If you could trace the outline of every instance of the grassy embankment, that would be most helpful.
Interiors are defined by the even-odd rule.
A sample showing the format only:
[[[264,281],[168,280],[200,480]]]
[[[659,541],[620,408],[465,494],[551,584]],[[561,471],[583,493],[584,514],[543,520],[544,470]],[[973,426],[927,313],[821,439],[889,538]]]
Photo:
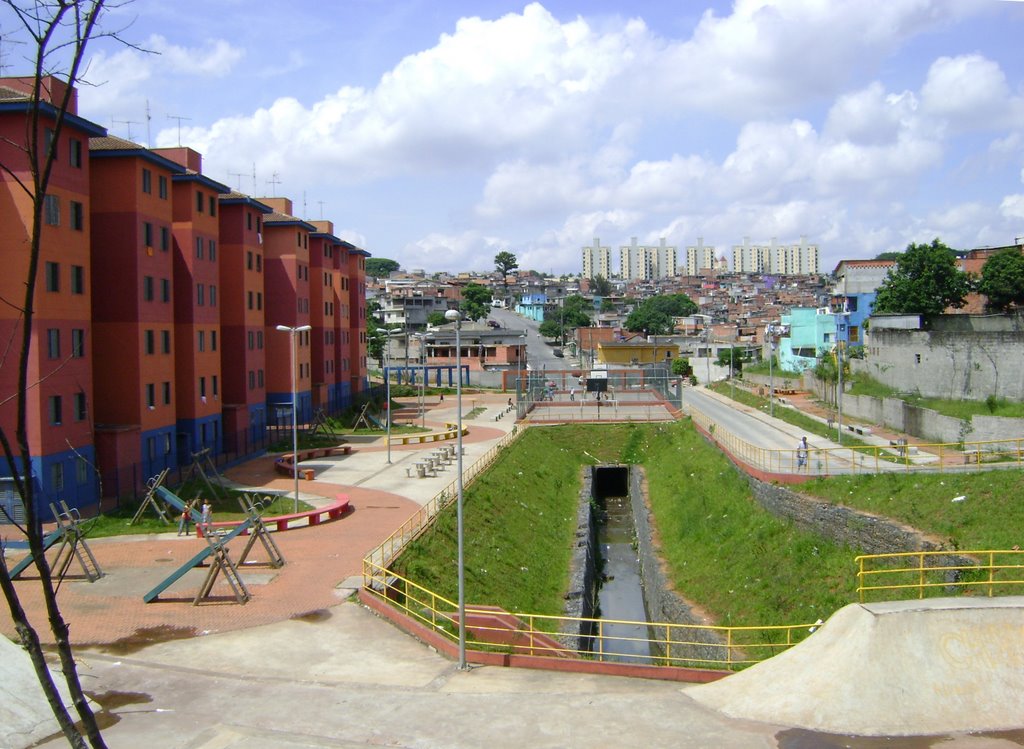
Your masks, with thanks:
[[[561,612],[573,535],[579,465],[600,461],[639,463],[646,469],[662,549],[677,590],[706,609],[718,624],[753,625],[811,622],[854,600],[856,549],[828,542],[760,509],[752,499],[745,480],[719,452],[704,441],[687,422],[662,425],[577,425],[531,429],[465,497],[467,602],[496,603],[514,611],[554,614]],[[994,471],[960,476],[888,475],[820,479],[805,485],[807,493],[900,520],[962,548],[1008,548],[1019,542],[1024,510],[1013,498],[1019,496],[1024,482],[1019,473]],[[401,558],[400,571],[421,584],[454,600],[456,593],[455,510],[451,510]],[[952,504],[952,497],[966,495],[968,500]]]

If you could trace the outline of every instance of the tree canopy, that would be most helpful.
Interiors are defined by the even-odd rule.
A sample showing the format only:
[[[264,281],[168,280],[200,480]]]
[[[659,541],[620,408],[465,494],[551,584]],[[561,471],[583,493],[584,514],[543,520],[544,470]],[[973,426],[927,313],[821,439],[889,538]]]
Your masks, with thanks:
[[[632,310],[625,323],[625,328],[632,332],[645,332],[650,335],[663,335],[671,333],[674,329],[673,318],[691,315],[698,311],[698,306],[686,294],[675,294],[673,295],[658,295],[644,300]]]
[[[598,296],[607,296],[611,294],[613,290],[612,285],[608,279],[600,274],[596,275],[590,279],[591,285],[591,292]]]
[[[488,288],[476,283],[469,283],[462,289],[460,310],[464,317],[474,321],[480,320],[488,315],[492,294]]]
[[[509,251],[502,251],[497,253],[494,259],[495,267],[496,271],[501,274],[503,278],[511,271],[518,268],[518,264],[516,255]]]
[[[444,313],[445,312],[435,311],[429,313],[427,317],[427,323],[429,326],[436,327],[446,324],[447,320]]]
[[[956,253],[936,238],[931,244],[910,244],[905,252],[896,258],[896,263],[878,290],[872,311],[879,313],[916,313],[928,315],[940,314],[949,307],[958,308],[964,306],[964,300],[970,289],[970,278],[956,267]]]
[[[365,260],[365,270],[367,275],[376,278],[387,278],[391,273],[400,269],[400,264],[394,259],[372,257]]]
[[[591,303],[581,295],[576,294],[565,297],[561,307],[545,310],[545,318],[539,330],[542,336],[553,338],[565,338],[565,331],[581,327],[589,327],[592,323],[591,313],[593,308]]]
[[[1024,307],[1024,256],[1018,248],[1007,248],[990,257],[983,267],[977,290],[988,298],[986,305],[989,310],[997,312],[1004,312],[1012,306]]]

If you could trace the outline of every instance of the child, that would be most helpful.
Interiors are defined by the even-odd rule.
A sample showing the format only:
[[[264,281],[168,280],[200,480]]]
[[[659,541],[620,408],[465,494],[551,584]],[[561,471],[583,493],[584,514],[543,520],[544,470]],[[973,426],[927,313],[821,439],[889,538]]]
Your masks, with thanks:
[[[180,516],[178,528],[178,536],[185,535],[190,535],[190,527],[192,503],[191,502],[186,504]]]

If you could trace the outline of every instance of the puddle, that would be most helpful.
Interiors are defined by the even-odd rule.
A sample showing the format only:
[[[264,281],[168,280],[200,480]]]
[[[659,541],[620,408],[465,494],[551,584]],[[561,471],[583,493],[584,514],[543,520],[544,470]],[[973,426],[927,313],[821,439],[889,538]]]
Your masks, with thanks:
[[[320,609],[300,614],[295,615],[289,618],[294,621],[300,621],[310,623],[317,623],[329,620],[332,615],[330,611],[326,609]]]
[[[112,642],[99,648],[104,652],[115,655],[126,655],[135,653],[149,646],[159,643],[191,638],[197,636],[197,630],[192,627],[175,627],[167,625],[155,627],[141,628],[131,635]]]
[[[941,749],[943,744],[951,743],[955,746],[984,746],[984,743],[975,743],[984,739],[993,739],[999,741],[999,746],[1005,746],[1005,742],[1024,746],[1024,729],[1002,731],[959,734],[955,737],[948,735],[890,737],[870,737],[824,733],[803,729],[795,728],[781,731],[776,735],[777,749]]]

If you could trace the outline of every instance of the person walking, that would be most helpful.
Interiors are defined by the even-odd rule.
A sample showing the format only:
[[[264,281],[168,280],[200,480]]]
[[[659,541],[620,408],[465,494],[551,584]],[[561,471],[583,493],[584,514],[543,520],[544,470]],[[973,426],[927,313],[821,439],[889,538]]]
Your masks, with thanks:
[[[212,506],[209,499],[205,499],[203,503],[201,511],[201,523],[204,536],[208,535],[212,521]]]
[[[803,436],[797,446],[796,457],[797,455],[797,464],[798,470],[803,470],[806,468],[809,448],[807,437]]]
[[[193,502],[188,502],[185,506],[180,516],[178,527],[178,536],[186,535],[190,535],[190,529],[191,513],[193,506]]]

